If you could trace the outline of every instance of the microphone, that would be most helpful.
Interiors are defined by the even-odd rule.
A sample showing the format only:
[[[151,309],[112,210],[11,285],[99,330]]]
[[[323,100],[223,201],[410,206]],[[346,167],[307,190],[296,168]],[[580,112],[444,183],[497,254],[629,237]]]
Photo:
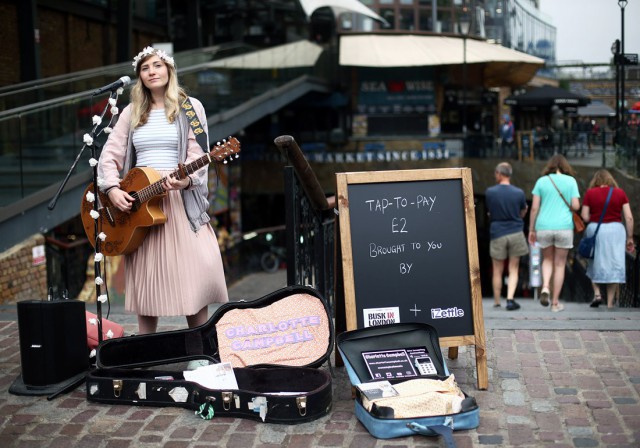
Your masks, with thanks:
[[[112,92],[116,90],[121,87],[127,86],[131,81],[130,76],[123,76],[116,81],[108,85],[101,87],[94,91],[93,96],[99,95],[103,93],[108,91]]]

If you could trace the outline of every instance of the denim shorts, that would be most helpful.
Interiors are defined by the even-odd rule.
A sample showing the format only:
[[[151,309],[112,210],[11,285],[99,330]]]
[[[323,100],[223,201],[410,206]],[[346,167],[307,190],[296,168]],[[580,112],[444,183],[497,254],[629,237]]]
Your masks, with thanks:
[[[542,249],[553,246],[564,249],[573,249],[574,230],[540,230],[536,232],[536,239],[539,245]]]

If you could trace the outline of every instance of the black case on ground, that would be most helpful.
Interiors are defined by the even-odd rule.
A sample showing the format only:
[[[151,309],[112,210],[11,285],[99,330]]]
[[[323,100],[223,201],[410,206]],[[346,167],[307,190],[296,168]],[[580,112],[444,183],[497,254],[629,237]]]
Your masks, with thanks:
[[[97,368],[87,375],[86,388],[88,401],[112,404],[129,404],[155,406],[176,406],[196,410],[203,419],[219,416],[238,417],[273,423],[297,424],[313,420],[328,414],[332,403],[332,378],[326,370],[318,369],[330,356],[334,341],[334,331],[329,309],[323,297],[313,288],[301,286],[289,286],[252,301],[233,302],[222,305],[206,323],[198,328],[179,330],[107,340],[101,343],[97,351]],[[209,359],[212,363],[231,362],[239,389],[212,389],[184,379],[183,370],[171,364],[184,363],[196,359]]]

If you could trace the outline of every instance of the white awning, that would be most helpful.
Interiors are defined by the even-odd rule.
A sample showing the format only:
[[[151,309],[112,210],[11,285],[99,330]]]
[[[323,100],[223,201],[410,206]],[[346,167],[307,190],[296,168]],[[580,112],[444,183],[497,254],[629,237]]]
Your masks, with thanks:
[[[310,17],[315,10],[322,7],[330,7],[333,11],[336,17],[345,12],[353,12],[365,15],[381,22],[388,23],[384,19],[372,10],[357,0],[300,0],[300,4],[304,10],[307,17]]]
[[[314,66],[323,49],[320,45],[304,40],[265,49],[246,54],[226,58],[214,61],[206,65],[211,67],[215,67],[239,69],[256,69],[309,67]]]
[[[602,117],[614,117],[616,114],[615,110],[606,104],[599,102],[595,102],[583,107],[578,107],[578,112],[577,110],[579,116]]]
[[[342,35],[340,39],[340,52],[339,63],[343,66],[374,67],[405,67],[450,65],[463,64],[466,59],[466,64],[484,64],[485,85],[492,86],[503,85],[496,81],[505,80],[511,85],[521,85],[526,83],[544,63],[543,59],[498,45],[475,39],[466,39],[466,56],[464,49],[464,39],[459,37],[416,35],[387,35],[363,34],[361,35]]]

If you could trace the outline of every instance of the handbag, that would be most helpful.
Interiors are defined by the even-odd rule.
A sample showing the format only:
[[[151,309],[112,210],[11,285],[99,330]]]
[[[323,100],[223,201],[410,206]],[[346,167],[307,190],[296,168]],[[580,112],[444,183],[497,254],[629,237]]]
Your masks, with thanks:
[[[577,233],[581,233],[585,230],[586,226],[584,222],[580,216],[576,211],[572,210],[570,205],[564,197],[558,188],[553,180],[550,175],[547,175],[549,179],[560,195],[560,196],[567,206],[571,212],[574,225],[574,231]]]
[[[572,210],[572,215],[574,226],[574,231],[577,233],[581,233],[585,230],[586,226],[580,215],[575,211]]]
[[[93,313],[85,311],[86,315],[87,343],[89,349],[95,349],[99,345],[97,316]],[[103,341],[110,339],[122,337],[124,334],[124,330],[121,325],[102,317],[102,325]]]
[[[578,249],[578,254],[582,257],[586,259],[594,259],[596,238],[598,231],[603,219],[607,209],[613,191],[613,187],[610,187],[603,211],[602,212],[598,224],[594,233],[592,236],[582,238],[579,244]]]

